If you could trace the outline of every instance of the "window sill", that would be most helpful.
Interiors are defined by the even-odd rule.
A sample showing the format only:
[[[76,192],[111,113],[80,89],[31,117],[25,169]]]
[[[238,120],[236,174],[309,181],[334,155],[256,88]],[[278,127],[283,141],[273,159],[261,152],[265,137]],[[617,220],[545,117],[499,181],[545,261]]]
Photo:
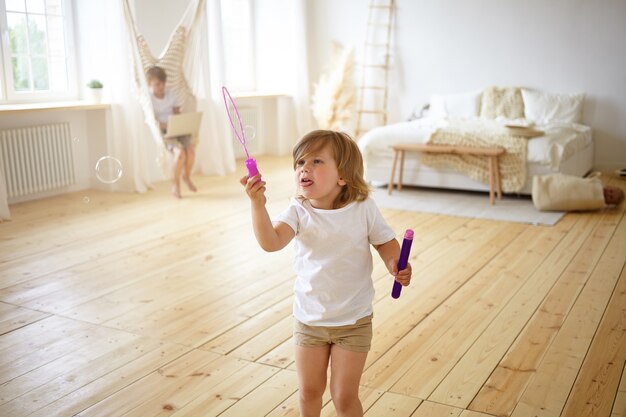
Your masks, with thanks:
[[[233,98],[239,99],[256,98],[270,98],[287,97],[289,94],[279,93],[254,92],[236,92],[231,94]]]
[[[34,103],[18,104],[8,104],[0,105],[0,115],[12,113],[18,113],[40,111],[62,111],[83,110],[87,110],[110,109],[110,103],[95,103],[87,101],[64,101],[62,102]]]

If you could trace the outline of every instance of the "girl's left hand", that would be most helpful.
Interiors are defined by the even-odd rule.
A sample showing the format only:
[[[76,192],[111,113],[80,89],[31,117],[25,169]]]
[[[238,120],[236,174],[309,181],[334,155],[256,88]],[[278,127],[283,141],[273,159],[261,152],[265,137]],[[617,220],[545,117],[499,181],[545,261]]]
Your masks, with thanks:
[[[388,263],[387,267],[390,273],[394,276],[395,280],[399,282],[403,286],[407,286],[410,284],[412,273],[412,268],[410,263],[407,263],[407,267],[399,272],[397,268],[398,259],[391,259]]]

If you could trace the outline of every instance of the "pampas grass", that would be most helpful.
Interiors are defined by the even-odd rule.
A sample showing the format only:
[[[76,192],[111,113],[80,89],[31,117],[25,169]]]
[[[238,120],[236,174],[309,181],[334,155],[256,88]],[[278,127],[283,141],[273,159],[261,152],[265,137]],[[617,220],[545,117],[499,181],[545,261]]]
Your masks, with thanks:
[[[341,130],[351,118],[356,100],[356,88],[354,80],[354,70],[355,66],[354,57],[354,50],[351,48],[343,48],[341,45],[335,44],[335,54],[331,68],[326,72],[321,75],[319,80],[315,87],[312,106],[313,114],[317,122],[320,129]]]

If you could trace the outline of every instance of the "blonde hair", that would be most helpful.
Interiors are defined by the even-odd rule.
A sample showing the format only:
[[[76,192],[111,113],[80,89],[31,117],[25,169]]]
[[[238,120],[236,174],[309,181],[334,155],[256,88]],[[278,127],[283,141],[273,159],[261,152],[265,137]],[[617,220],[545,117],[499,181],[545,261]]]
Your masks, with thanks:
[[[364,168],[362,155],[355,141],[346,133],[328,130],[316,130],[308,133],[293,147],[293,163],[294,171],[297,167],[297,162],[328,145],[330,145],[333,156],[336,163],[340,178],[346,182],[341,191],[333,203],[333,208],[340,208],[354,201],[363,201],[368,197],[370,190],[364,178]]]

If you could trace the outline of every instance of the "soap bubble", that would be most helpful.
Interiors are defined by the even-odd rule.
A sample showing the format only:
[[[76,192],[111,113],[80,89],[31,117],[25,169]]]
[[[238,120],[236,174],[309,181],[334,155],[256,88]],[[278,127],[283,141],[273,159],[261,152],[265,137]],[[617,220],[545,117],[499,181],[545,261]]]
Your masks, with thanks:
[[[117,159],[111,156],[104,156],[99,159],[96,164],[95,168],[97,179],[106,184],[112,184],[116,182],[121,178],[123,171],[121,162]]]
[[[78,143],[80,140],[78,137],[74,136],[72,139],[74,143]]]
[[[86,204],[90,203],[90,198],[88,196],[84,196],[83,198],[83,202]]]
[[[256,137],[256,130],[253,126],[249,125],[245,125],[247,126],[244,126],[244,134],[247,142],[248,141],[253,141]]]

